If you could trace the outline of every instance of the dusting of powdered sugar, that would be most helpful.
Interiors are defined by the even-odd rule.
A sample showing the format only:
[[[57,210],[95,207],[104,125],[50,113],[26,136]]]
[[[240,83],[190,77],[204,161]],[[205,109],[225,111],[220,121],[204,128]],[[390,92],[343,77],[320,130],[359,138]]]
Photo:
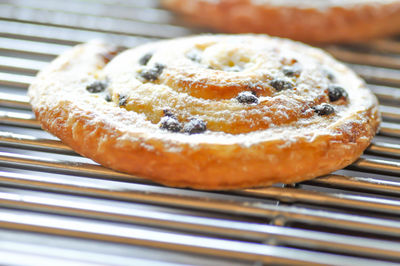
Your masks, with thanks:
[[[206,35],[150,44],[128,50],[114,58],[105,68],[93,58],[80,58],[84,63],[76,65],[74,69],[69,69],[68,62],[62,58],[53,64],[53,72],[45,74],[52,76],[40,77],[40,88],[36,88],[34,84],[30,90],[33,106],[46,106],[55,107],[62,101],[68,102],[76,107],[71,117],[87,115],[89,123],[100,124],[116,134],[122,143],[129,142],[151,151],[156,150],[155,143],[162,143],[164,150],[168,152],[180,152],[185,144],[195,149],[205,144],[220,145],[238,145],[242,147],[251,147],[263,142],[278,141],[281,148],[287,147],[300,140],[312,142],[317,136],[335,134],[334,129],[359,112],[363,112],[375,104],[376,100],[354,73],[321,50],[290,41],[258,35],[248,35],[234,36],[224,35],[212,36]],[[325,117],[316,115],[306,104],[310,104],[318,98],[325,97],[328,84],[333,83],[321,69],[328,69],[335,77],[334,83],[345,87],[348,94],[348,103],[335,106],[336,115]],[[169,131],[160,128],[160,120],[166,114],[166,110],[183,124],[194,118],[204,120],[208,130],[202,133],[196,134]],[[95,79],[107,79],[108,84],[107,91],[102,94],[90,93],[84,88]],[[248,91],[257,95],[257,103],[247,105],[237,101],[236,96],[241,91]],[[165,66],[156,75],[154,80],[147,80],[140,74],[153,68],[158,65]],[[270,84],[275,78],[294,85],[290,89],[276,90]],[[302,70],[299,75],[286,76],[282,71],[283,67],[294,65]],[[143,64],[139,60],[150,51],[153,55]],[[213,92],[209,86],[216,86],[218,92],[226,89],[226,94]],[[234,123],[247,125],[242,131],[235,128]],[[304,116],[290,121],[294,109],[296,116]],[[105,93],[110,93],[111,101],[105,101]],[[97,49],[95,43],[89,49]],[[197,90],[190,89],[197,85]]]

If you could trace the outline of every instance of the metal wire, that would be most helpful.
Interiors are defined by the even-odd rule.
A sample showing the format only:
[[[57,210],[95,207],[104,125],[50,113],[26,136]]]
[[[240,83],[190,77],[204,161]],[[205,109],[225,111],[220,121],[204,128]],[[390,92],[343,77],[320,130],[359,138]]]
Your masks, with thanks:
[[[164,265],[184,263],[189,254],[191,264],[208,265],[295,264],[382,265],[400,262],[400,227],[399,222],[400,202],[397,198],[400,194],[400,89],[400,42],[394,38],[346,46],[324,47],[336,57],[346,62],[367,81],[382,103],[380,107],[384,121],[379,134],[363,156],[347,168],[352,171],[325,176],[290,187],[273,187],[221,192],[204,192],[162,187],[145,179],[107,169],[89,160],[85,160],[65,145],[42,132],[32,113],[25,92],[35,74],[56,56],[75,44],[95,38],[102,38],[123,46],[134,46],[155,39],[189,35],[200,31],[185,27],[174,14],[160,8],[157,1],[130,0],[116,4],[114,0],[83,1],[18,0],[0,2],[0,259],[0,263],[21,264],[27,260],[49,265],[75,263],[91,265],[101,262],[109,265],[144,264]],[[122,250],[133,247],[154,252],[162,252],[159,259],[138,251],[115,255],[112,246]],[[97,244],[83,246],[79,251],[72,251],[69,243],[77,244],[89,241]],[[59,247],[53,247],[55,255],[46,255],[44,250],[50,250],[52,240],[57,239]],[[34,245],[27,240],[37,238],[40,244]],[[101,245],[106,245],[108,249],[100,251]],[[13,247],[28,247],[25,251]]]

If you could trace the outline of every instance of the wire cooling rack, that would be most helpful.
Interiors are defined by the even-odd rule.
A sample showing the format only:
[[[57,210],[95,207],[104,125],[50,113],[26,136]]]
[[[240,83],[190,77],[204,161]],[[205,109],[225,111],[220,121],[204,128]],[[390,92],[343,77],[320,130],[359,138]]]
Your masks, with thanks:
[[[159,7],[158,1],[75,0],[67,1],[35,0],[0,0],[0,263],[11,265],[157,265],[195,264],[200,265],[331,264],[342,265],[387,265],[400,263],[400,68],[400,41],[397,37],[353,45],[324,47],[337,58],[344,61],[367,81],[380,100],[383,119],[381,130],[363,156],[352,165],[330,175],[294,185],[220,192],[197,191],[164,187],[138,177],[112,171],[78,155],[54,137],[41,130],[30,109],[26,91],[35,74],[59,54],[74,45],[95,38],[105,39],[116,44],[129,47],[154,40],[198,33],[204,30],[186,27],[175,15]]]

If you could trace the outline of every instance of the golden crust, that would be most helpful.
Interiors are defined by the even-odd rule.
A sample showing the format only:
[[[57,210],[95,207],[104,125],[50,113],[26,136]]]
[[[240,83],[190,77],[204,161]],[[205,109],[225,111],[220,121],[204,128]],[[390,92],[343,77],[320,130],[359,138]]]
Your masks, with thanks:
[[[287,0],[283,1],[271,0],[221,0],[217,1],[199,0],[162,0],[163,5],[172,10],[181,13],[194,23],[228,33],[266,33],[271,35],[289,38],[310,43],[322,43],[353,42],[400,33],[400,1],[393,0],[375,1],[371,0],[317,1],[297,1]]]
[[[355,161],[369,144],[379,125],[379,116],[375,97],[365,88],[363,83],[348,69],[321,51],[285,40],[273,39],[263,36],[201,36],[162,42],[143,46],[121,54],[107,65],[103,57],[111,48],[97,41],[81,45],[62,55],[40,73],[29,89],[32,107],[43,128],[54,134],[79,153],[90,158],[103,165],[120,171],[139,175],[169,186],[203,189],[224,189],[270,185],[274,183],[294,183],[328,173],[346,166]],[[226,41],[230,43],[236,38],[269,43],[298,51],[298,56],[310,57],[327,66],[338,75],[339,83],[346,83],[352,88],[346,88],[349,94],[347,103],[334,103],[337,113],[329,116],[319,116],[315,114],[279,125],[271,122],[267,128],[255,128],[255,132],[229,132],[230,128],[221,126],[222,130],[211,130],[198,134],[174,133],[159,128],[160,121],[153,122],[142,113],[129,109],[129,104],[140,104],[135,93],[128,94],[127,104],[119,107],[117,103],[123,89],[137,90],[146,95],[149,85],[151,91],[165,91],[171,88],[168,67],[176,71],[174,63],[161,56],[165,53],[160,47],[176,47],[181,43],[197,44],[212,41],[217,43]],[[140,66],[136,69],[126,62],[136,62],[145,51],[154,51],[153,59],[161,61],[168,66],[156,82],[139,82]],[[95,79],[102,79],[105,74],[110,81],[109,88],[114,100],[106,103],[103,94],[88,93],[84,88]],[[273,92],[265,97],[262,90],[258,96],[261,103],[279,97],[289,100],[293,97],[287,92]],[[234,99],[229,100],[223,99],[229,107],[238,105]],[[177,113],[177,117],[186,117],[171,105],[167,107]],[[308,77],[304,68],[301,78],[313,80],[319,77]],[[205,99],[201,101],[220,101],[222,96],[218,95],[215,100]],[[236,75],[245,75],[247,66]],[[325,94],[324,88],[314,89]],[[295,88],[301,92],[301,84]],[[186,51],[183,44],[179,50]],[[187,96],[188,91],[179,93]],[[303,59],[298,57],[299,64]],[[280,52],[275,48],[274,53]],[[176,90],[183,89],[177,86]]]

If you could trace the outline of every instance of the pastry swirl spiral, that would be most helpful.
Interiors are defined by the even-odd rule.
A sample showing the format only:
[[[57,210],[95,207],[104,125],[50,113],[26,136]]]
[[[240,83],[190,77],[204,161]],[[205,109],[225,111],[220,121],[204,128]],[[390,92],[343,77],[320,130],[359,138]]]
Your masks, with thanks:
[[[46,69],[41,72],[29,90],[33,109],[44,127],[80,153],[108,167],[149,178],[167,185],[203,189],[222,189],[297,182],[336,170],[353,162],[368,145],[377,129],[379,122],[376,99],[353,72],[320,50],[292,41],[260,35],[203,35],[151,43],[130,49],[118,55],[109,62],[109,58],[114,52],[113,48],[100,42],[92,42],[78,46],[58,58]]]

